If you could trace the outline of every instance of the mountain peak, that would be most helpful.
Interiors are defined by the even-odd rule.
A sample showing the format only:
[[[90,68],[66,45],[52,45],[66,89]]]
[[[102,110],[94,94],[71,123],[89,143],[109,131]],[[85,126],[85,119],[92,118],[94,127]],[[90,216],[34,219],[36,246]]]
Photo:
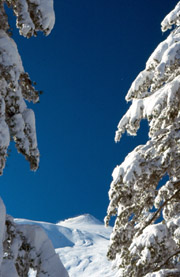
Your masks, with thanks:
[[[48,236],[56,249],[56,252],[59,256],[63,264],[67,270],[70,276],[77,277],[91,276],[96,277],[102,276],[107,277],[117,276],[116,271],[111,268],[112,264],[107,260],[106,253],[108,249],[109,240],[112,229],[111,227],[105,228],[102,222],[97,219],[93,216],[89,214],[84,214],[79,216],[62,221],[56,224],[49,223],[45,222],[38,222],[29,220],[21,219],[15,219],[16,224],[35,224],[41,226]],[[31,277],[35,277],[33,274]]]
[[[67,219],[63,221],[58,222],[57,225],[67,226],[74,225],[74,226],[81,225],[100,225],[104,224],[93,216],[89,214],[82,214],[84,215],[80,215],[72,218]]]

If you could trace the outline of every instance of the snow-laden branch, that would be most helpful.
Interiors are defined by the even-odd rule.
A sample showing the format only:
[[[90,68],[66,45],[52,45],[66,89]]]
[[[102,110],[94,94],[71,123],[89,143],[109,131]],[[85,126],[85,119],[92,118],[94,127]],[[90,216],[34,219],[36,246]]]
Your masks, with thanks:
[[[51,242],[48,238],[44,231],[40,227],[36,225],[20,224],[21,225],[15,223],[12,217],[8,216],[6,217],[4,213],[4,220],[1,224],[1,220],[0,222],[2,229],[1,230],[1,243],[3,243],[3,260],[0,268],[1,276],[15,277],[24,276],[29,276],[29,272],[32,270],[37,273],[35,276],[41,277],[45,276],[60,277],[68,277],[68,273],[66,271],[59,258],[58,254],[56,254]],[[4,231],[6,232],[2,232],[4,227]],[[4,226],[2,226],[3,222]]]
[[[9,6],[12,6],[15,14],[17,18],[16,23],[18,29],[19,27],[19,30],[20,34],[28,38],[34,35],[36,36],[38,31],[42,31],[45,35],[49,35],[54,26],[55,20],[55,16],[53,6],[53,0],[5,0],[8,2]]]
[[[28,76],[25,81],[21,76],[28,75],[24,73],[24,69],[15,43],[4,30],[0,30],[0,87],[1,91],[0,104],[0,124],[2,128],[0,128],[0,148],[1,156],[0,173],[2,174],[3,169],[5,165],[6,154],[10,141],[10,137],[14,137],[18,151],[22,153],[30,163],[32,171],[38,169],[39,159],[39,152],[37,148],[37,142],[36,133],[34,112],[28,108],[23,98],[25,91],[29,96],[28,100],[38,101],[39,97],[37,91],[36,92],[32,86],[28,85]]]
[[[166,17],[162,23],[163,32],[174,24],[175,27],[166,40],[160,43],[147,61],[145,70],[140,73],[132,84],[126,97],[126,101],[132,101],[131,106],[119,122],[115,138],[116,142],[120,140],[123,133],[127,132],[131,135],[136,135],[138,128],[139,130],[141,120],[147,120],[150,128],[149,133],[149,140],[145,145],[141,145],[135,148],[125,159],[123,163],[115,168],[112,175],[113,177],[109,192],[109,197],[110,201],[105,220],[107,226],[112,216],[116,216],[113,232],[110,239],[110,246],[107,255],[109,259],[115,259],[119,272],[119,277],[130,276],[144,276],[148,277],[161,276],[179,276],[180,260],[180,254],[179,250],[180,240],[180,205],[179,198],[180,188],[179,184],[180,176],[180,26],[180,1],[173,11]],[[160,181],[163,177],[168,175],[169,180],[162,185]],[[156,223],[157,219],[162,222]]]
[[[174,257],[180,254],[180,249],[179,249],[174,252],[168,257],[166,257],[168,258],[164,261],[158,266],[154,268],[154,271],[158,271],[168,264],[168,261]],[[180,275],[180,270],[178,272]],[[175,273],[177,273],[176,271]]]
[[[180,2],[178,2],[176,6],[164,19],[161,23],[161,28],[163,32],[164,32],[169,29],[171,29],[173,25],[179,26],[180,24]]]
[[[145,222],[145,226],[138,231],[136,235],[137,236],[141,235],[143,231],[146,227],[152,223],[154,223],[155,219],[156,221],[157,219],[161,214],[162,209],[174,198],[178,197],[180,193],[180,189],[178,189],[170,198],[166,199],[163,203],[154,213],[152,217],[149,221]],[[180,182],[177,183],[180,185]]]
[[[147,97],[156,92],[158,89],[174,79],[179,73],[179,63],[180,53],[179,49],[180,43],[180,30],[176,29],[174,32],[169,35],[167,39],[160,43],[151,55],[146,63],[146,67],[143,71],[139,73],[135,80],[133,82],[127,94],[126,99],[127,101],[131,101],[135,98],[140,99]]]
[[[141,119],[148,119],[150,122],[150,128],[151,126],[150,134],[153,136],[157,129],[155,127],[157,123],[162,117],[164,112],[168,109],[168,116],[171,116],[171,111],[174,112],[174,110],[179,108],[180,102],[180,76],[177,76],[176,78],[162,87],[153,94],[143,99],[134,99],[131,106],[123,117],[120,121],[118,125],[118,130],[116,131],[115,142],[119,141],[123,133],[126,131],[131,135],[135,135],[140,126]],[[161,125],[163,122],[163,120],[161,120]],[[166,119],[164,122],[166,125]],[[166,127],[163,125],[164,129]]]
[[[39,163],[39,151],[37,147],[37,143],[34,112],[27,107],[25,100],[35,103],[39,101],[39,92],[35,90],[34,84],[30,79],[28,74],[24,70],[20,56],[15,42],[10,36],[8,20],[4,7],[4,3],[7,3],[13,10],[17,18],[16,24],[20,31],[21,35],[28,37],[35,35],[38,31],[42,31],[47,35],[51,32],[55,21],[53,6],[53,0],[2,0],[0,3],[0,176],[3,172],[7,155],[7,150],[11,139],[14,138],[18,152],[22,153],[29,162],[32,170],[37,170]],[[39,277],[47,276],[56,277],[68,277],[68,274],[55,251],[50,240],[40,227],[27,225],[16,225],[12,217],[6,215],[5,206],[0,198],[0,276],[7,277],[28,276],[32,270]]]
[[[28,109],[25,100],[35,103],[39,101],[39,92],[35,90],[33,83],[30,79],[28,74],[24,70],[21,59],[16,44],[9,34],[9,26],[6,13],[4,9],[4,3],[7,3],[10,8],[12,8],[17,18],[16,24],[20,31],[20,34],[26,37],[36,35],[38,31],[43,31],[47,36],[51,31],[55,22],[55,16],[53,6],[53,0],[4,0],[0,2],[0,81],[0,88],[1,92],[0,101],[0,174],[2,174],[5,165],[7,154],[7,150],[11,137],[15,141],[18,152],[22,153],[30,163],[31,170],[36,170],[39,165],[39,151],[37,147],[37,143],[34,112],[30,109]]]

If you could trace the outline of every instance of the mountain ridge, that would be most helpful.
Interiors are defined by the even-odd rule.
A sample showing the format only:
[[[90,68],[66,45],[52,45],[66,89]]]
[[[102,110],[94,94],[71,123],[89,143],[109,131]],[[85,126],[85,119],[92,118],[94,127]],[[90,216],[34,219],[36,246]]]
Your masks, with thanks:
[[[14,221],[18,224],[26,224],[37,225],[41,226],[48,236],[52,242],[55,249],[61,260],[68,272],[70,277],[116,277],[116,270],[112,270],[112,263],[107,260],[106,254],[108,247],[110,235],[112,231],[112,227],[105,227],[103,223],[90,214],[84,214],[76,217],[70,218],[59,222],[55,224],[46,222],[40,222],[31,220],[21,219],[15,219]]]

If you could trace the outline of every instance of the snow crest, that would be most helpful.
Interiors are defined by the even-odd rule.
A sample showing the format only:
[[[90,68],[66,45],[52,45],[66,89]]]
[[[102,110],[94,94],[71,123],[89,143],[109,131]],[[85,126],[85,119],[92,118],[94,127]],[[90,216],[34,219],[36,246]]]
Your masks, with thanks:
[[[59,222],[55,224],[43,222],[38,222],[22,219],[15,219],[15,222],[19,224],[35,224],[41,226],[51,240],[63,264],[71,277],[115,277],[117,272],[112,267],[112,263],[107,260],[106,254],[109,242],[110,233],[112,232],[112,227],[105,228],[102,222],[97,219],[91,215],[85,214]],[[33,277],[36,275],[32,272],[30,276]]]

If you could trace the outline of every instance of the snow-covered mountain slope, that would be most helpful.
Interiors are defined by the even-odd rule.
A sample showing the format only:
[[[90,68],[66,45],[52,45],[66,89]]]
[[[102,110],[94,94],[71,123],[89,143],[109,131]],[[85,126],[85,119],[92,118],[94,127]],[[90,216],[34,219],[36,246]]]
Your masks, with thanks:
[[[107,260],[106,255],[107,249],[109,242],[109,238],[112,231],[112,227],[105,228],[103,224],[98,220],[92,216],[88,214],[72,218],[68,219],[64,221],[61,221],[56,224],[42,222],[38,222],[29,220],[21,219],[15,219],[15,222],[19,224],[35,224],[39,225],[44,229],[48,236],[51,240],[56,250],[59,255],[61,260],[68,272],[70,277],[116,277],[116,271],[112,269],[112,263]]]

